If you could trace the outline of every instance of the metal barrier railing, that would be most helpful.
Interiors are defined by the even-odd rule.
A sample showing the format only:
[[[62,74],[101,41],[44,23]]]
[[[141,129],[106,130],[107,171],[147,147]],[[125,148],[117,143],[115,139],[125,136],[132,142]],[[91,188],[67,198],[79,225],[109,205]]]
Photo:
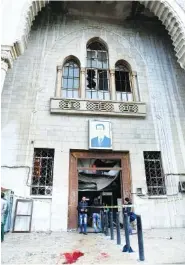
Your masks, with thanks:
[[[107,236],[111,235],[110,236],[110,240],[114,240],[114,233],[113,216],[113,212],[109,212],[109,214],[108,211],[106,213],[101,215],[102,216],[101,220],[102,224],[102,232]],[[123,218],[124,222],[125,238],[125,244],[123,248],[123,252],[133,253],[133,250],[130,244],[130,219],[127,213],[124,212],[124,209],[122,209]],[[138,249],[139,247],[139,258],[140,262],[145,260],[144,251],[144,243],[143,239],[142,222],[141,217],[140,215],[136,215],[137,225]],[[120,212],[116,212],[116,231],[117,241],[117,245],[121,245],[121,238],[120,219]],[[109,231],[109,226],[110,228],[110,234]],[[119,207],[115,207],[113,208],[117,208]],[[125,208],[125,206],[122,207]]]
[[[144,251],[144,245],[143,236],[142,225],[141,216],[139,215],[137,215],[137,229],[138,239],[139,253],[139,257],[140,261],[144,261],[145,260]]]

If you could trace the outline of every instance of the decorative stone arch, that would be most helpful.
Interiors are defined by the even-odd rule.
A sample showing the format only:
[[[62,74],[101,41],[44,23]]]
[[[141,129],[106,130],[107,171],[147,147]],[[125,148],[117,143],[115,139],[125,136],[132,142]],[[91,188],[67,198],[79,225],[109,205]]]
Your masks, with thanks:
[[[171,37],[178,62],[183,69],[185,69],[185,13],[183,8],[178,4],[178,0],[173,0],[173,7],[169,1],[160,0],[156,1],[138,1],[156,15],[166,28],[168,32]],[[15,59],[23,53],[27,46],[29,35],[31,28],[33,22],[39,11],[44,7],[50,2],[49,0],[43,1],[36,1],[28,0],[27,2],[26,0],[22,9],[21,16],[15,41],[8,51],[10,55],[13,60]],[[2,49],[2,54],[7,51],[7,47],[3,46]],[[8,67],[11,68],[12,64],[9,64]],[[2,58],[3,62],[5,60]]]
[[[169,1],[160,0],[158,1],[139,1],[143,5],[156,15],[165,27],[171,37],[178,62],[183,69],[185,69],[185,20],[182,20],[181,16],[179,16],[178,12],[180,8],[176,1],[173,1],[174,6],[171,5]],[[16,48],[18,56],[23,53],[27,45],[29,34],[33,21],[40,10],[50,2],[48,1],[30,1],[25,4],[25,8],[24,8],[20,23],[19,31],[21,32],[18,37],[17,41],[14,45]],[[181,15],[185,15],[183,11]]]
[[[15,41],[13,41],[11,45],[6,43],[2,45],[1,46],[1,73],[2,77],[1,86],[1,93],[3,89],[4,82],[8,68],[12,68],[13,66],[13,61],[19,56],[23,54],[27,46],[29,35],[31,28],[33,22],[39,11],[49,3],[49,1],[48,0],[44,1],[38,1],[26,0],[22,5],[22,9],[20,15],[20,20],[17,28]]]
[[[14,43],[14,47],[16,51],[17,56],[19,56],[24,53],[25,50],[27,46],[29,35],[33,22],[41,9],[46,6],[49,2],[48,0],[44,1],[35,1],[29,0],[24,4],[20,20],[16,38],[16,42]]]
[[[185,69],[185,18],[184,21],[183,21],[178,14],[178,10],[175,10],[170,3],[171,2],[161,0],[159,1],[140,1],[141,5],[142,4],[152,12],[155,14],[165,27],[171,37],[178,63],[179,63],[182,68]],[[177,5],[176,1],[173,1],[174,5],[176,4],[177,7]],[[184,14],[184,18],[185,16],[185,12],[183,12]]]

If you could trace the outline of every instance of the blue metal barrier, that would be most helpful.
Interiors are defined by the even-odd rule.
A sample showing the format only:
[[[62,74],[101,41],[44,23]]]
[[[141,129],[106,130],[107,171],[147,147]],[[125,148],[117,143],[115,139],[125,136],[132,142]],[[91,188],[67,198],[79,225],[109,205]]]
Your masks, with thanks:
[[[109,235],[108,222],[108,212],[106,212],[105,219],[105,235],[108,236]]]
[[[105,219],[103,211],[101,211],[101,228],[103,230],[101,230],[103,234],[105,230],[104,231],[105,226],[104,228],[105,220]]]
[[[116,215],[116,224],[117,238],[117,245],[120,245],[121,243],[120,227],[120,221],[119,216],[119,212],[117,212]]]
[[[123,248],[123,252],[129,252],[129,253],[133,252],[133,251],[130,245],[129,230],[129,224],[130,226],[129,222],[129,218],[127,214],[123,212],[124,219],[125,235],[126,244]]]
[[[113,214],[111,210],[110,215],[110,228],[111,240],[114,240],[114,236],[113,223]]]
[[[144,261],[145,260],[144,253],[144,247],[143,238],[142,225],[141,216],[139,215],[137,215],[137,227],[138,239],[139,255],[139,259],[140,261]]]

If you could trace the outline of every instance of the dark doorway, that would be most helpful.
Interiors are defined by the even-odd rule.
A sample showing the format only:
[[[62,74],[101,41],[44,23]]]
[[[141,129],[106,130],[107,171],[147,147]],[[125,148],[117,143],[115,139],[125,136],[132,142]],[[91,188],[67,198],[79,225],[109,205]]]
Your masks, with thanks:
[[[78,219],[77,206],[82,197],[83,196],[87,197],[89,206],[92,205],[94,198],[98,198],[101,203],[109,206],[118,204],[118,200],[123,202],[124,197],[130,197],[131,193],[131,185],[128,155],[128,153],[106,152],[100,152],[77,151],[73,151],[70,155],[70,166],[69,189],[69,200],[68,223],[68,229],[76,229],[78,226]],[[89,214],[88,223],[89,227],[92,227],[92,214]],[[113,212],[117,212],[117,209],[114,209]]]

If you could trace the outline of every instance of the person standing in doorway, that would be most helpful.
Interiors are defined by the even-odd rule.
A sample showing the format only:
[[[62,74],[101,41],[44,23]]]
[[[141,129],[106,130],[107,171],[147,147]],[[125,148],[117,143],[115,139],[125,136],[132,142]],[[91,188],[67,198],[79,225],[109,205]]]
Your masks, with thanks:
[[[99,203],[97,198],[95,198],[94,201],[92,211],[93,209],[93,225],[95,232],[95,233],[100,232],[101,232],[101,207],[100,203]]]
[[[88,208],[87,210],[88,204],[86,200],[86,197],[82,197],[82,199],[79,203],[78,206],[77,210],[78,209],[79,216],[80,228],[80,233],[84,233],[82,234],[87,235],[87,216]]]
[[[4,233],[5,217],[7,209],[7,202],[4,197],[5,197],[4,193],[1,192],[1,242],[5,241],[4,240]]]

